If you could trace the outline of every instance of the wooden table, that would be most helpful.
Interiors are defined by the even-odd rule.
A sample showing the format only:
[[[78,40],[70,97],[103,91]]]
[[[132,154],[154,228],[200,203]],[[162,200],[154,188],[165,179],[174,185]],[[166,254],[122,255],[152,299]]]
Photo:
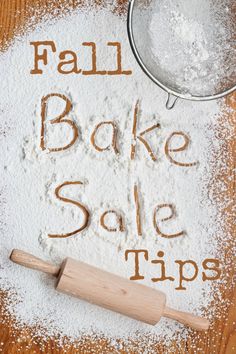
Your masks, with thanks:
[[[190,353],[213,354],[231,354],[236,353],[236,290],[233,292],[232,285],[235,280],[235,256],[232,250],[232,246],[235,245],[236,230],[233,213],[232,212],[235,205],[236,183],[234,171],[236,167],[236,142],[234,141],[236,136],[236,94],[226,98],[227,104],[235,109],[232,115],[227,114],[221,119],[228,119],[234,129],[234,139],[226,139],[221,156],[217,157],[225,160],[227,164],[227,173],[220,171],[214,178],[222,181],[226,187],[224,190],[214,190],[214,181],[213,184],[213,191],[223,199],[228,198],[233,201],[227,209],[221,210],[223,218],[226,214],[225,227],[231,232],[232,240],[225,246],[225,259],[230,260],[229,269],[229,274],[225,276],[228,286],[221,291],[224,299],[230,301],[227,311],[223,311],[220,305],[223,301],[219,302],[219,319],[216,320],[208,333],[200,334],[196,332],[192,332],[187,341],[183,341],[178,349],[174,341],[171,347],[171,353],[179,353],[186,354]],[[54,8],[58,8],[57,17],[64,13],[66,9],[73,8],[81,5],[82,1],[60,0],[0,0],[0,45],[2,50],[6,50],[14,36],[23,32],[30,18],[37,13],[35,21],[31,26],[36,25],[45,14],[51,12]],[[118,353],[109,344],[106,340],[102,339],[93,340],[86,338],[75,346],[67,345],[63,349],[59,348],[54,340],[48,340],[42,346],[36,338],[32,338],[30,329],[26,328],[20,331],[14,331],[14,318],[9,318],[8,325],[4,325],[0,324],[0,351],[5,354],[16,353],[45,353],[50,354],[63,353]],[[4,302],[7,295],[0,291],[0,321],[8,316],[6,309],[4,307]],[[118,14],[126,11],[127,0],[118,0],[115,11]],[[127,345],[119,353],[141,353],[137,342],[136,347],[134,342],[132,351]],[[163,344],[159,343],[153,346],[158,354],[165,354],[170,347],[166,348]],[[99,7],[103,0],[95,0]]]

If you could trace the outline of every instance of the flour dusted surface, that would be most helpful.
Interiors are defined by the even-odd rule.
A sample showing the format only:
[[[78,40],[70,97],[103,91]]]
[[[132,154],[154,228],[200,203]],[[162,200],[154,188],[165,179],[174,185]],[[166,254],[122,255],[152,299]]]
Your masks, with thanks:
[[[112,338],[116,337],[127,338],[138,334],[152,333],[161,338],[172,339],[180,325],[163,319],[155,328],[110,312],[76,299],[56,293],[53,287],[54,280],[46,275],[24,269],[11,263],[8,258],[12,248],[19,248],[59,264],[67,255],[129,278],[134,270],[132,259],[125,263],[124,250],[143,248],[148,249],[153,260],[158,250],[164,250],[167,270],[173,276],[177,276],[177,269],[173,259],[192,259],[200,265],[204,258],[214,258],[216,247],[215,235],[221,230],[217,220],[217,208],[209,197],[207,188],[211,177],[211,160],[213,151],[219,149],[221,144],[214,136],[219,108],[217,102],[201,103],[181,102],[172,112],[165,109],[165,94],[146,77],[135,62],[128,43],[125,20],[104,10],[79,12],[53,23],[47,23],[37,30],[20,39],[5,53],[0,55],[0,66],[4,67],[1,103],[1,121],[9,130],[0,147],[3,194],[5,200],[1,250],[2,262],[0,273],[0,288],[16,290],[19,301],[9,304],[9,309],[20,323],[28,325],[41,325],[49,336],[58,333],[74,338],[95,332]],[[52,55],[45,75],[40,76],[28,74],[33,65],[31,40],[54,40],[59,51],[69,47],[80,54],[80,65],[89,65],[91,57],[80,44],[90,41],[97,42],[98,66],[112,66],[113,59],[105,45],[109,40],[122,42],[123,66],[134,71],[131,76],[110,77],[106,76],[87,77],[78,75],[60,75],[55,70],[55,63]],[[73,103],[73,112],[69,115],[79,127],[79,140],[70,150],[54,154],[40,150],[40,98],[52,92],[58,92],[70,97]],[[173,284],[167,282],[155,284],[150,281],[155,272],[144,260],[139,265],[146,276],[143,283],[165,291],[169,304],[179,309],[200,314],[209,304],[212,299],[212,291],[210,282],[203,283],[200,276],[183,291],[176,291]],[[84,181],[82,186],[70,186],[62,192],[66,196],[84,203],[91,211],[91,223],[85,231],[68,239],[48,239],[48,233],[64,232],[76,229],[81,220],[81,213],[76,207],[64,204],[55,198],[54,191],[59,184],[70,180]],[[133,112],[136,101],[140,100],[139,127],[141,131],[158,122],[162,127],[151,134],[151,144],[158,160],[154,163],[142,145],[138,146],[136,160],[130,161],[130,152]],[[98,153],[90,143],[90,137],[94,128],[100,121],[115,120],[119,129],[119,156],[112,151]],[[178,239],[168,240],[157,235],[151,222],[154,206],[165,203],[174,203],[179,217],[163,225],[171,232],[184,229],[187,235]],[[184,131],[191,139],[191,146],[180,155],[183,161],[199,161],[195,167],[185,168],[170,163],[164,152],[164,142],[173,131]],[[101,213],[108,209],[119,210],[125,217],[126,232],[109,233],[100,227],[99,220]],[[142,196],[143,237],[137,237],[133,195],[133,186],[137,182]],[[48,132],[52,144],[64,145],[70,132],[64,128]],[[48,115],[57,115],[61,110],[61,102],[56,99],[51,101]],[[100,139],[102,143],[107,136],[106,132]],[[182,337],[186,333],[182,328]]]

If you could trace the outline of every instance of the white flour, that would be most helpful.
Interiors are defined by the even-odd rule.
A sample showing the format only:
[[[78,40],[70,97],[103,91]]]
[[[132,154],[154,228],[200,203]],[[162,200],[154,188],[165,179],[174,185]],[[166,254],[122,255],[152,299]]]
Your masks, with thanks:
[[[235,54],[235,41],[231,36],[230,28],[233,29],[233,21],[230,17],[230,6],[233,6],[232,1],[228,0],[224,1],[186,0],[175,1],[171,0],[164,1],[154,0],[152,4],[153,11],[150,23],[149,32],[152,54],[160,70],[164,70],[168,84],[181,92],[185,92],[196,96],[211,95],[223,91],[224,88],[223,83],[229,86],[233,84],[228,80],[232,74],[231,70],[235,70],[234,58]],[[226,82],[222,79],[227,76]]]
[[[186,284],[187,291],[175,291],[178,281],[154,284],[150,278],[158,275],[158,270],[149,262],[141,261],[140,268],[145,277],[143,283],[166,292],[169,304],[179,309],[201,314],[212,299],[212,283],[201,281],[202,260],[216,257],[216,235],[220,230],[217,215],[217,207],[209,196],[207,187],[211,177],[211,161],[213,151],[220,149],[221,141],[217,140],[214,133],[220,111],[217,102],[200,103],[182,102],[172,111],[165,110],[166,94],[156,86],[145,76],[136,63],[128,44],[125,20],[104,10],[79,12],[50,24],[46,24],[19,40],[5,53],[0,55],[1,76],[1,102],[0,106],[1,124],[7,133],[0,142],[2,198],[5,202],[1,235],[1,255],[0,288],[17,291],[16,301],[9,304],[9,309],[16,317],[19,324],[42,325],[47,335],[61,333],[73,338],[97,332],[109,337],[133,338],[138,333],[151,333],[161,338],[171,339],[179,328],[182,337],[188,332],[176,323],[164,319],[154,327],[146,325],[55,292],[53,279],[46,275],[25,269],[10,262],[8,258],[12,248],[19,248],[58,264],[68,255],[126,277],[133,275],[134,269],[133,258],[125,262],[124,253],[126,249],[148,249],[150,260],[156,258],[157,251],[164,250],[167,272],[177,279],[176,259],[192,259],[199,265],[199,275],[195,281]],[[33,65],[33,49],[29,43],[36,40],[54,40],[58,50],[71,49],[78,53],[80,66],[84,68],[90,68],[90,50],[82,46],[83,42],[94,41],[97,45],[98,67],[114,69],[114,59],[110,48],[105,45],[109,41],[121,41],[123,69],[132,69],[133,74],[129,76],[100,76],[62,75],[57,73],[55,63],[57,56],[50,55],[49,64],[43,75],[29,75]],[[74,146],[64,152],[50,153],[40,150],[40,99],[51,92],[63,93],[73,101],[73,113],[69,114],[79,127],[79,139]],[[91,214],[91,223],[83,232],[66,239],[49,239],[47,234],[74,231],[82,222],[80,209],[70,204],[66,204],[55,198],[54,191],[61,182],[78,180],[83,182],[84,186],[73,186],[63,190],[63,194],[86,205]],[[97,152],[89,141],[95,126],[100,122],[114,120],[119,128],[118,143],[120,154],[115,156],[114,151]],[[140,107],[138,132],[156,123],[162,126],[146,136],[158,160],[153,162],[142,144],[138,143],[136,160],[130,161],[130,152],[133,112],[138,98]],[[186,230],[186,236],[170,240],[158,236],[153,226],[152,217],[155,206],[164,203],[173,203],[177,211],[177,218],[161,225],[166,233]],[[182,167],[172,164],[164,154],[164,144],[172,132],[183,131],[192,140],[189,148],[180,153],[171,153],[178,160],[184,162],[199,162],[195,167]],[[100,216],[107,209],[120,211],[125,218],[126,231],[113,233],[104,230],[99,223]],[[143,226],[143,237],[137,236],[133,193],[133,187],[136,182],[140,190]],[[51,146],[66,144],[71,134],[67,126],[48,130],[48,140]],[[49,116],[54,117],[62,111],[60,100],[53,100],[49,108]],[[105,146],[110,140],[109,132],[98,135],[98,141]],[[182,146],[183,140],[177,136],[172,147]]]

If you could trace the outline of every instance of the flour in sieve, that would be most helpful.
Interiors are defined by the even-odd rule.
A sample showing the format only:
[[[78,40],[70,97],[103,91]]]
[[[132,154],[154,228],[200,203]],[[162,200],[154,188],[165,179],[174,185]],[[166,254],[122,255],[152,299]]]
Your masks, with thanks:
[[[166,76],[164,84],[175,89],[179,92],[189,94],[195,96],[209,96],[223,91],[227,88],[232,87],[234,83],[232,79],[235,78],[235,42],[234,38],[235,30],[234,20],[230,14],[233,3],[231,0],[221,1],[204,0],[174,1],[170,0],[166,1],[153,0],[152,5],[152,15],[149,28],[149,37],[151,48],[151,53],[159,70],[156,70],[158,79],[158,72],[163,70]]]

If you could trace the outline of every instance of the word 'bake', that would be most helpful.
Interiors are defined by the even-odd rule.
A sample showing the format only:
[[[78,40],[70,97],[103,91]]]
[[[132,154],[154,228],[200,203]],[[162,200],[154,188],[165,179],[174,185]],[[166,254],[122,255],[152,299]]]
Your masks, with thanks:
[[[75,144],[79,138],[79,129],[75,122],[68,117],[73,107],[71,100],[64,95],[56,93],[52,93],[43,97],[41,101],[41,122],[40,145],[40,149],[53,153],[67,150]],[[102,121],[93,128],[90,139],[91,144],[96,151],[101,153],[108,150],[117,155],[119,154],[118,133],[118,127],[115,121]],[[134,161],[138,145],[142,145],[148,155],[153,162],[157,161],[157,157],[152,148],[148,140],[148,135],[154,131],[159,130],[161,127],[159,123],[154,124],[141,131],[138,131],[139,103],[137,100],[133,114],[132,136],[130,146],[130,159]],[[185,162],[175,158],[176,154],[184,151],[188,149],[190,141],[189,137],[183,132],[177,131],[170,134],[170,135],[166,140],[164,150],[166,156],[169,161],[174,164],[183,167],[192,167],[198,164],[196,161]],[[66,124],[72,130],[72,137],[65,146],[55,147],[48,146],[48,140],[46,144],[46,130],[48,124],[53,126]],[[62,99],[65,103],[65,109],[57,116],[49,119],[47,114],[49,101],[54,97]],[[110,141],[107,146],[100,146],[97,138],[98,132],[107,127],[108,125],[111,129]],[[180,146],[173,147],[175,137],[180,137],[183,142],[184,143]]]
[[[120,42],[108,42],[106,47],[110,47],[110,51],[115,51],[116,55],[116,61],[114,64],[114,70],[97,69],[97,48],[96,43],[92,42],[83,42],[81,46],[86,47],[91,51],[91,61],[89,70],[86,70],[79,67],[78,60],[78,55],[74,51],[70,50],[66,50],[59,52],[56,59],[57,61],[57,72],[64,75],[73,74],[79,74],[87,76],[96,75],[131,75],[133,71],[129,70],[124,70],[122,66],[122,51]],[[51,41],[38,41],[36,42],[30,42],[34,49],[34,68],[30,72],[31,74],[35,74],[39,75],[43,74],[43,67],[48,66],[49,58],[48,50],[50,54],[54,53],[54,56],[57,51],[55,42]]]

